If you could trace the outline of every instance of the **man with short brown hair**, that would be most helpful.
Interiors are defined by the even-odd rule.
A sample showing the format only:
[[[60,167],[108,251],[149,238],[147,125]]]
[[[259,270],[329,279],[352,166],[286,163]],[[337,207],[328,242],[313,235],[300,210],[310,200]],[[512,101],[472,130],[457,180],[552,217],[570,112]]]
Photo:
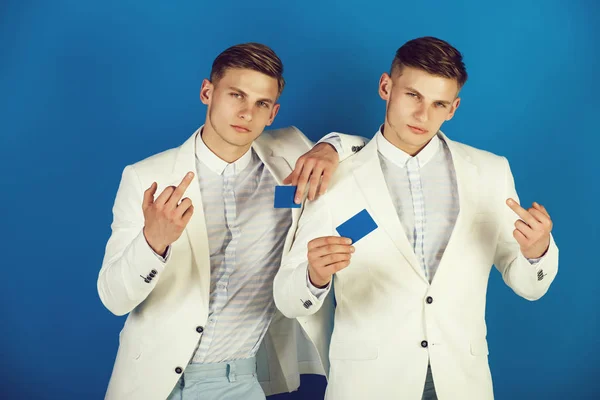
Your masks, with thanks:
[[[291,250],[284,256],[274,284],[275,303],[285,316],[296,318],[318,349],[329,378],[326,396],[329,400],[395,399],[418,400],[446,399],[479,400],[493,399],[493,386],[488,364],[485,317],[486,292],[491,266],[496,265],[506,283],[518,295],[529,300],[537,300],[546,293],[558,271],[558,249],[551,235],[552,222],[546,209],[536,202],[528,210],[520,207],[508,161],[504,158],[451,140],[440,131],[441,124],[453,117],[460,103],[459,92],[468,78],[461,54],[447,42],[430,36],[409,41],[397,50],[390,73],[383,73],[379,82],[379,95],[386,103],[385,119],[373,139],[360,151],[341,164],[327,193],[305,207]],[[374,219],[370,224],[353,222],[355,242],[336,233],[341,225],[360,214],[360,221],[370,221],[364,210]],[[333,311],[333,296],[337,304]]]
[[[295,127],[262,132],[273,121],[280,107],[278,100],[284,85],[282,62],[272,50],[263,44],[250,43],[232,46],[215,59],[210,77],[202,82],[200,101],[207,106],[205,123],[181,146],[152,156],[125,168],[114,205],[112,231],[98,279],[98,291],[103,304],[116,315],[129,314],[120,336],[118,353],[106,395],[106,399],[249,399],[264,399],[265,395],[296,390],[299,380],[297,322],[283,317],[275,309],[272,296],[272,281],[293,235],[302,208],[278,208],[274,208],[275,186],[290,182],[298,185],[297,196],[301,196],[308,184],[308,198],[312,199],[326,187],[339,159],[332,145],[347,154],[363,139],[342,136],[315,146]],[[306,373],[324,373],[318,363],[304,363]]]

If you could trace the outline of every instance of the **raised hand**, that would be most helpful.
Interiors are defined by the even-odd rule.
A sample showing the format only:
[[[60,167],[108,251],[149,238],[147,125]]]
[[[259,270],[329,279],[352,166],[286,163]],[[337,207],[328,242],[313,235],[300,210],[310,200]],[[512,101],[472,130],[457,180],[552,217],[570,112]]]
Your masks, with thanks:
[[[515,222],[515,229],[512,234],[519,244],[522,254],[527,258],[533,259],[538,258],[544,255],[548,248],[550,243],[550,235],[553,225],[552,221],[545,207],[535,202],[532,205],[532,207],[526,210],[512,199],[507,199],[506,204],[521,218]]]
[[[144,230],[143,230],[146,240],[155,253],[159,254],[164,256],[168,246],[179,238],[192,216],[194,208],[190,199],[188,198],[181,199],[184,193],[194,178],[194,172],[188,172],[177,187],[171,186],[165,188],[161,194],[155,199],[154,198],[157,188],[157,183],[155,182],[145,191],[142,206],[145,222]]]

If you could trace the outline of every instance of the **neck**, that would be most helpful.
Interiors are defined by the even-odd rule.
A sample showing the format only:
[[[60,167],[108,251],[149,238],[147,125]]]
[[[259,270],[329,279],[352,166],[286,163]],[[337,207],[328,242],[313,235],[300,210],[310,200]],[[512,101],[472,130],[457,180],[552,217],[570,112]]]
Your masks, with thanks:
[[[400,140],[397,134],[391,126],[390,126],[386,120],[382,129],[382,133],[385,138],[396,147],[411,156],[415,156],[428,144],[431,139],[425,143],[419,146],[415,146]]]
[[[203,141],[210,150],[221,159],[229,163],[233,163],[244,155],[249,149],[251,147],[251,143],[245,146],[239,146],[226,142],[221,136],[216,133],[211,124],[207,122],[202,129],[201,136]]]

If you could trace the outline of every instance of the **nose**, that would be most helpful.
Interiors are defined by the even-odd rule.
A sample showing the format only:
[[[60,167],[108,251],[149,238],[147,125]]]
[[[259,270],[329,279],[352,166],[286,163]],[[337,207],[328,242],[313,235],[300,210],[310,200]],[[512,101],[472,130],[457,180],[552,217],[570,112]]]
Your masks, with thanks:
[[[253,117],[252,112],[252,108],[247,106],[244,106],[240,111],[238,117],[239,115],[239,118],[247,122],[251,122]]]
[[[422,123],[426,122],[428,119],[427,110],[424,104],[422,103],[420,104],[419,104],[413,115],[416,120]]]

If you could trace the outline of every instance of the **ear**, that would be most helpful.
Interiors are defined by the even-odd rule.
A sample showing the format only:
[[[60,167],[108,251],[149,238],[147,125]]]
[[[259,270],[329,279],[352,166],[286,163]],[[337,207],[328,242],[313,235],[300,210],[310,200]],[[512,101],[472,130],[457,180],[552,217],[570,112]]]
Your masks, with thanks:
[[[214,84],[207,79],[204,79],[202,83],[202,84],[200,92],[200,99],[203,104],[208,105],[209,105],[211,100],[214,88]]]
[[[272,108],[270,117],[266,125],[266,126],[270,126],[273,122],[279,110],[281,104],[277,103]]]
[[[391,76],[387,73],[383,73],[380,78],[379,83],[379,94],[382,99],[388,101],[389,99],[392,88],[392,81]]]
[[[461,100],[458,96],[454,101],[451,106],[451,109],[447,117],[446,116],[446,121],[448,121],[453,118],[454,115],[460,104]]]

